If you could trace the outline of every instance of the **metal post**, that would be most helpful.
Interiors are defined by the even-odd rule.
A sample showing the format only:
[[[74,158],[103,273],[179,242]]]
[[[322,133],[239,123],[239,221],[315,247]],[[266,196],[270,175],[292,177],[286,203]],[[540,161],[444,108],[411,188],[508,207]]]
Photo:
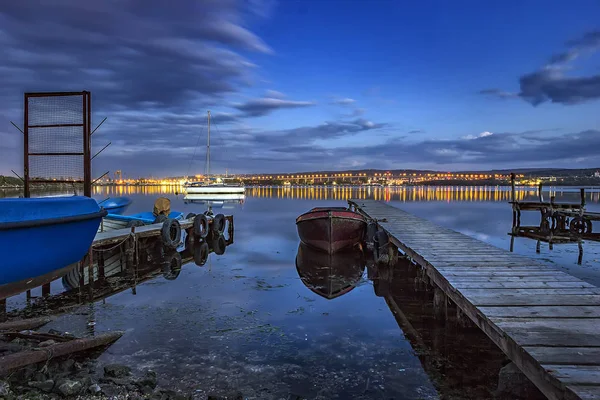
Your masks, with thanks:
[[[208,118],[207,131],[208,133],[207,144],[207,148],[206,163],[207,161],[206,170],[206,174],[208,178],[210,175],[210,111],[207,112]]]
[[[48,297],[50,294],[51,290],[50,283],[45,283],[47,284],[42,285],[42,296],[44,297]]]
[[[511,182],[511,201],[514,202],[516,201],[515,192],[515,174],[513,173],[510,174]]]
[[[24,121],[23,125],[24,137],[24,198],[30,198],[29,175],[29,137],[28,106],[28,96],[26,93],[24,96]]]
[[[84,196],[88,197],[92,197],[91,168],[91,93],[87,91],[82,92],[83,114],[83,132],[84,138],[83,142],[84,150],[83,148],[84,158]]]
[[[2,322],[6,321],[7,317],[7,310],[6,303],[6,299],[1,299],[0,302],[0,322]]]

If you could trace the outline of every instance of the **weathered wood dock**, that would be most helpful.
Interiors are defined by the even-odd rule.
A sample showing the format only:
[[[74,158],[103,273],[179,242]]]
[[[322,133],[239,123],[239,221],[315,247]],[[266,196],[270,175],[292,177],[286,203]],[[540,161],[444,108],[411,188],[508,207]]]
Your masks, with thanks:
[[[158,223],[141,226],[128,228],[116,229],[96,233],[92,246],[93,248],[112,245],[122,242],[135,235],[139,239],[160,236],[163,223]],[[179,222],[182,230],[187,230],[193,226],[193,219],[186,219]]]
[[[413,215],[390,205],[370,200],[348,200],[351,207],[373,219],[389,234],[391,242],[420,266],[435,288],[435,296],[446,308],[449,300],[456,305],[457,311],[469,317],[520,369],[549,399],[600,399],[600,289],[577,278],[532,259],[511,253]]]

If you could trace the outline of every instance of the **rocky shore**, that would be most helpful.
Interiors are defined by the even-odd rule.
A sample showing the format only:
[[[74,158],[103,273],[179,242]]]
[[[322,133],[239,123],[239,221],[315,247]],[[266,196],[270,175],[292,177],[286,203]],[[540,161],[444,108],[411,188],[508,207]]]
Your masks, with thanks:
[[[0,399],[13,400],[99,399],[116,399],[182,400],[193,399],[226,400],[233,399],[240,400],[244,398],[241,393],[232,393],[224,396],[201,393],[184,393],[159,386],[160,380],[156,372],[151,370],[133,371],[127,365],[113,364],[101,365],[96,359],[99,354],[98,350],[76,353],[61,357],[54,358],[49,354],[48,361],[27,366],[0,377]],[[51,339],[40,342],[20,337],[14,337],[9,332],[0,333],[0,362],[4,356],[26,353],[31,350],[46,350],[50,353],[52,348],[57,342]],[[51,330],[47,334],[70,339],[70,335]],[[32,331],[21,331],[23,337]]]

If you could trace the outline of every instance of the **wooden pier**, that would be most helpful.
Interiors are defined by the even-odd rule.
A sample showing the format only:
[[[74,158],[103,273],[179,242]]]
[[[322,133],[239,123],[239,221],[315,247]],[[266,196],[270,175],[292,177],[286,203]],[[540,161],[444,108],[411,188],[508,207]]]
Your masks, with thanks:
[[[519,368],[549,399],[600,399],[600,289],[575,277],[530,258],[517,255],[440,226],[399,209],[374,200],[348,200],[350,206],[378,223],[390,235],[390,241],[420,266],[423,273],[435,288],[435,299],[447,311],[448,299],[456,305],[457,312],[469,317]]]

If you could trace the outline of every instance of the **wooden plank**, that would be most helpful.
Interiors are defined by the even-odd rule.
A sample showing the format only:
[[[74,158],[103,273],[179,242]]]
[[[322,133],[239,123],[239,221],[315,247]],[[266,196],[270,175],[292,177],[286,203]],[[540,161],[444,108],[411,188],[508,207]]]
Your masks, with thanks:
[[[483,272],[492,273],[496,272],[517,273],[528,271],[535,272],[564,272],[560,270],[542,266],[489,266],[484,265],[480,266],[470,266],[462,267],[458,266],[448,267],[435,267],[439,272],[444,274],[463,273],[476,273]]]
[[[600,341],[600,319],[586,319],[572,318],[568,319],[562,318],[534,318],[530,319],[518,318],[510,318],[490,317],[489,319],[497,326],[506,331],[523,329],[533,331],[552,330],[558,332],[575,332],[583,334],[596,335]]]
[[[536,281],[514,282],[506,282],[498,281],[496,282],[475,282],[465,283],[461,282],[452,285],[458,289],[469,289],[486,288],[490,289],[495,288],[518,288],[522,289],[529,288],[594,288],[594,286],[582,281],[569,282],[549,281]]]
[[[600,366],[567,366],[545,365],[541,365],[548,372],[559,379],[563,382],[569,385],[600,385]]]
[[[484,270],[486,269],[476,270],[470,270],[455,271],[448,269],[449,270],[440,271],[444,276],[449,277],[465,278],[474,277],[501,277],[510,278],[537,277],[535,278],[552,277],[557,279],[560,277],[571,276],[560,271],[530,270],[519,270],[495,269]]]
[[[434,262],[436,267],[442,268],[463,267],[476,267],[480,268],[493,267],[507,267],[514,266],[516,267],[525,265],[526,264],[518,261],[504,262],[486,262],[485,264],[479,261],[473,260],[475,261],[451,262],[442,261],[438,262]],[[536,265],[529,262],[528,265]],[[431,264],[431,261],[428,262]]]
[[[507,294],[503,296],[482,296],[472,295],[467,297],[470,302],[478,308],[488,306],[516,306],[553,305],[558,306],[562,305],[569,306],[578,306],[593,305],[598,306],[600,303],[600,295],[565,295],[559,296],[550,294],[550,295],[543,294],[534,296],[512,295]]]
[[[600,336],[596,334],[582,333],[578,333],[571,330],[566,330],[562,331],[558,330],[543,328],[535,330],[520,328],[509,328],[502,327],[501,331],[515,342],[519,347],[528,346],[573,347],[600,347]]]
[[[579,282],[583,284],[586,283],[577,278],[566,274],[556,275],[523,275],[517,276],[501,275],[482,274],[478,275],[470,275],[466,276],[462,275],[447,275],[445,276],[448,281],[453,284],[457,284],[473,282],[508,282],[506,283],[515,282]]]
[[[539,347],[525,346],[524,349],[539,362],[542,364],[553,365],[600,365],[600,347]]]
[[[570,385],[566,387],[580,399],[583,400],[600,400],[600,386],[584,386]]]
[[[489,318],[511,317],[516,318],[600,318],[600,306],[567,306],[561,305],[559,306],[508,306],[486,307],[478,307],[481,312]]]
[[[462,294],[467,297],[474,296],[481,296],[496,297],[509,295],[515,297],[536,297],[542,295],[553,295],[559,297],[565,295],[575,296],[582,295],[600,295],[600,289],[600,288],[570,288],[548,289],[544,288],[540,289],[507,289],[501,288],[499,289],[469,289],[461,290]],[[599,296],[594,304],[600,305],[600,296]],[[562,298],[558,298],[557,302],[565,300]]]

